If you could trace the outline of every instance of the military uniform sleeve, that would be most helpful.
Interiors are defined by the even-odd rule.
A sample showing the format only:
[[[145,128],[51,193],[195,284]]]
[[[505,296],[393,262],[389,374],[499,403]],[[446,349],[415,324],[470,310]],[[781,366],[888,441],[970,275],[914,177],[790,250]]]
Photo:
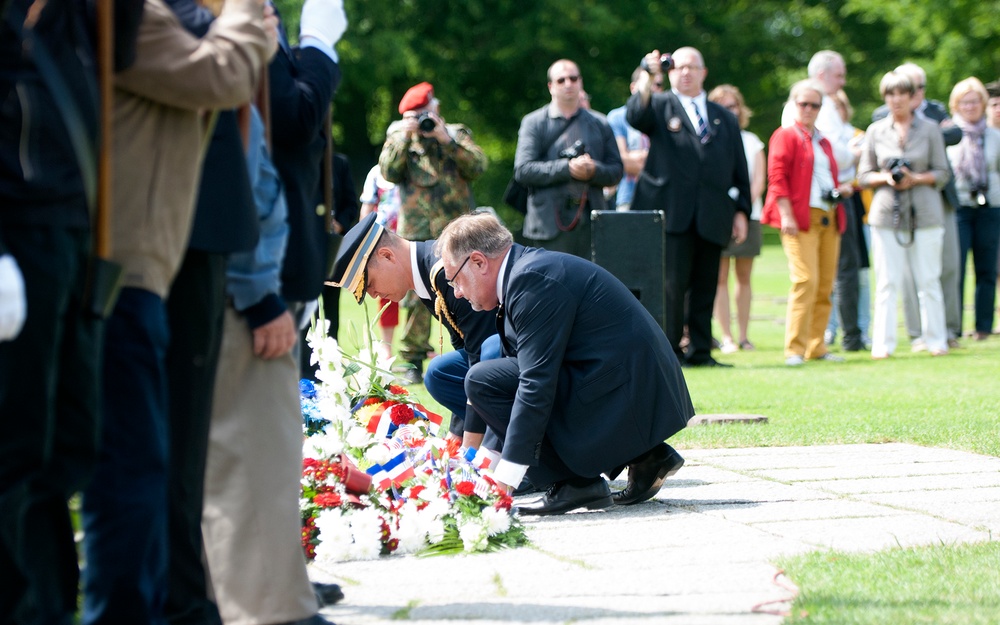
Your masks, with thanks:
[[[484,152],[473,140],[471,131],[463,125],[455,125],[453,135],[454,141],[445,147],[445,154],[451,156],[456,162],[460,176],[467,181],[474,181],[484,173],[488,165],[488,159]]]
[[[395,131],[388,134],[379,158],[379,165],[383,178],[388,181],[397,184],[404,182],[406,178],[408,151],[410,143],[410,139],[407,133],[400,131]]]

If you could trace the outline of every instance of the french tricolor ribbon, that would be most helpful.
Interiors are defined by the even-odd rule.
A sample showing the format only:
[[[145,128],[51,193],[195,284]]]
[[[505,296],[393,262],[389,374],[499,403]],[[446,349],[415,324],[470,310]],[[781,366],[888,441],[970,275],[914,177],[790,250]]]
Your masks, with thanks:
[[[414,412],[418,418],[420,418],[429,422],[428,430],[431,435],[436,435],[440,428],[442,421],[442,417],[428,410],[420,404],[416,404],[414,407]]]

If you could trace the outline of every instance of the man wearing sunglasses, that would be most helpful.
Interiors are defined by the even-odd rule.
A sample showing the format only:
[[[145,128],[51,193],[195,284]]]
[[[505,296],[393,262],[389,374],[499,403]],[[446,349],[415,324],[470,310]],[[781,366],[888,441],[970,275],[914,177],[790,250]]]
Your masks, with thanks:
[[[523,231],[524,236],[533,246],[569,253],[589,259],[591,243],[590,214],[592,210],[605,210],[607,206],[602,188],[616,185],[622,176],[623,166],[612,130],[604,117],[593,114],[580,106],[583,81],[578,65],[568,60],[558,60],[548,69],[547,82],[552,102],[522,118],[515,157],[514,179],[530,189]]]

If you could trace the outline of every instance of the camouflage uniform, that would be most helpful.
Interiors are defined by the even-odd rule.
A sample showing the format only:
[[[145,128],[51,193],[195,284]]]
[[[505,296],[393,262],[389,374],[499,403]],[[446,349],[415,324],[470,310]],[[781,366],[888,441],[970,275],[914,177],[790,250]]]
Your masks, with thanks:
[[[389,127],[379,161],[383,178],[396,184],[400,194],[400,207],[397,234],[407,240],[422,241],[437,238],[449,221],[470,211],[472,204],[471,182],[485,171],[488,161],[481,148],[475,144],[468,128],[459,124],[447,124],[447,130],[454,140],[449,144],[442,145],[433,137],[421,137],[415,140],[398,129],[398,122]],[[408,296],[402,303],[408,314],[401,343],[400,355],[405,361],[415,364],[420,372],[426,353],[432,349],[429,342],[431,315],[416,297]]]

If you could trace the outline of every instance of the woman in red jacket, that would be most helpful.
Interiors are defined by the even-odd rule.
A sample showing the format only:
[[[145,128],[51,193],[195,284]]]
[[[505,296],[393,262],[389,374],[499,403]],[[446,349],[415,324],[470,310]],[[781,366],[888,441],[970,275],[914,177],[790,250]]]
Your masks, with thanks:
[[[839,201],[840,195],[851,193],[850,184],[837,185],[838,172],[831,145],[814,127],[821,106],[836,106],[832,101],[826,103],[821,84],[813,80],[802,80],[792,87],[789,100],[794,106],[794,124],[774,131],[769,143],[767,199],[760,222],[780,229],[782,245],[788,259],[791,282],[786,318],[785,349],[786,366],[800,366],[807,359],[838,361],[844,360],[828,352],[822,336],[831,311],[831,294],[838,264],[840,237],[846,225],[844,209]]]

